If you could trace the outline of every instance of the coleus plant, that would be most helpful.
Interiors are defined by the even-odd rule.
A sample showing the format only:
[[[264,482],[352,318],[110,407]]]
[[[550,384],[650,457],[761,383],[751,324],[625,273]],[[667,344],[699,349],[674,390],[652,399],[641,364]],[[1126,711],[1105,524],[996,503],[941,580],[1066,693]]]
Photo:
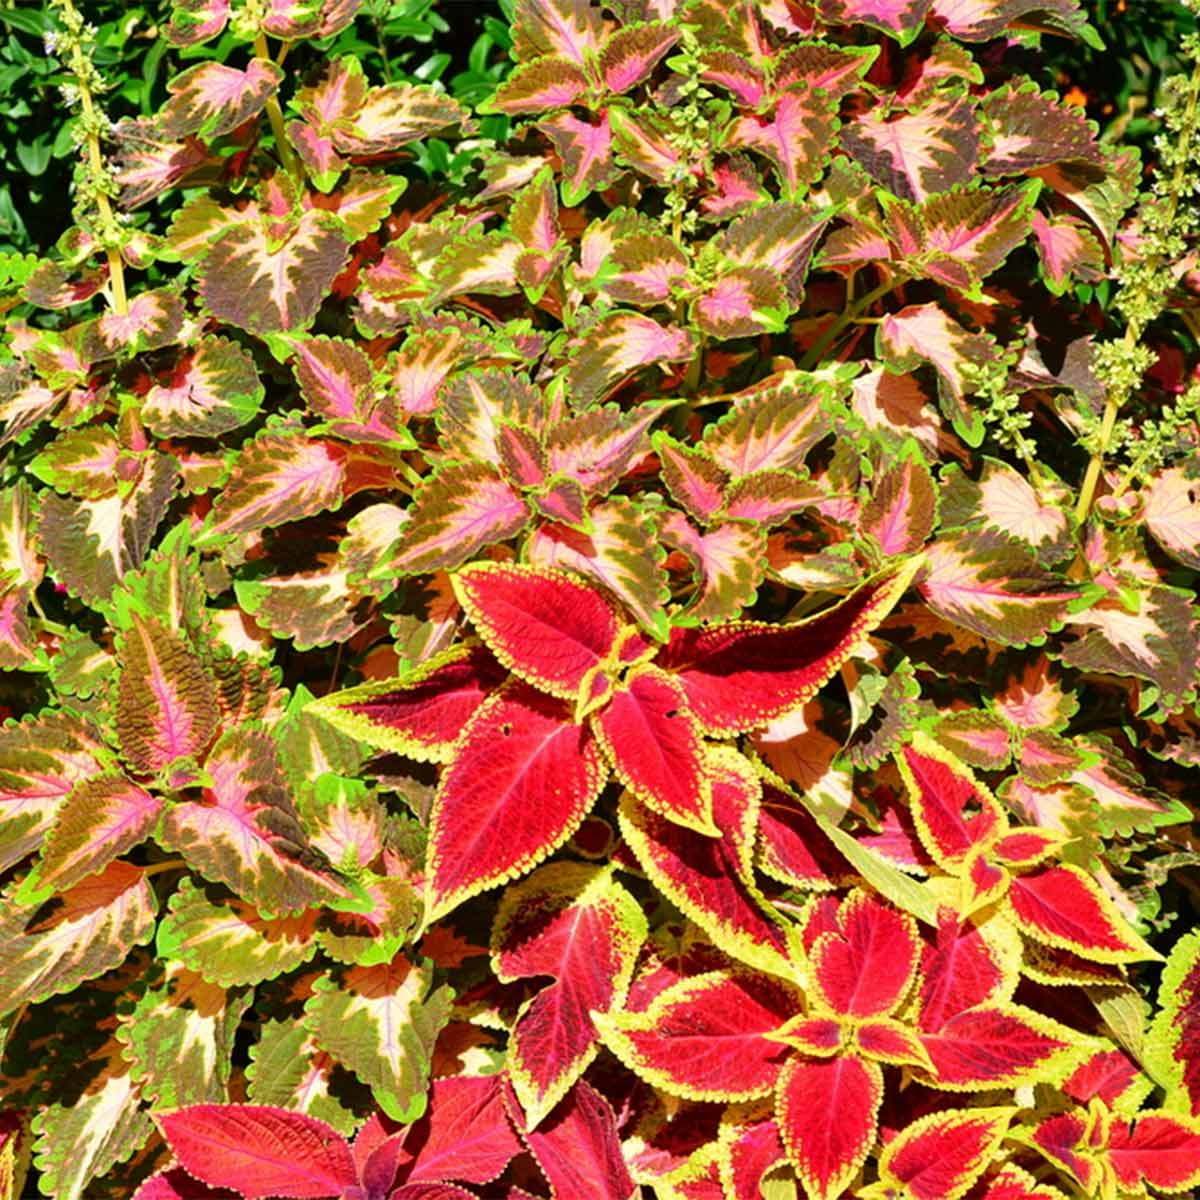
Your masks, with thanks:
[[[517,0],[508,21],[514,69],[475,113],[423,83],[372,78],[351,53],[356,2],[177,0],[163,29],[172,74],[158,112],[108,125],[81,15],[60,1],[60,47],[82,105],[77,227],[10,292],[0,382],[0,850],[0,1198],[28,1179],[53,1198],[417,1200],[871,1198],[875,1200],[1110,1200],[1200,1188],[1200,970],[1188,881],[1198,745],[1197,492],[1187,333],[1140,383],[1194,246],[1182,178],[1130,219],[1139,162],[1027,74],[1042,36],[1093,36],[1074,3]],[[1168,166],[1194,155],[1200,75],[1179,85]],[[1157,414],[1141,441],[1114,436],[1121,407]],[[1111,275],[1123,283],[1125,326],[1101,303]],[[1154,314],[1136,299],[1160,280]]]

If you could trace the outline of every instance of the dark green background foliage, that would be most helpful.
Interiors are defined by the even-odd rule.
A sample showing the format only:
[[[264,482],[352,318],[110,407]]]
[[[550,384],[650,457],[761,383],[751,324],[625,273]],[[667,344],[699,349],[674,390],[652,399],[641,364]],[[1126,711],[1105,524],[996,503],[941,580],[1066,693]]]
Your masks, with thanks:
[[[71,131],[57,88],[61,68],[43,52],[42,37],[52,24],[48,9],[37,3],[0,8],[0,251],[47,251],[65,227],[66,203],[73,162]],[[375,80],[440,80],[454,96],[469,105],[481,101],[509,69],[506,0],[369,0],[362,19],[327,44],[301,42],[299,53],[356,54]],[[1196,28],[1195,16],[1171,0],[1101,0],[1089,6],[1091,19],[1105,41],[1103,50],[1053,37],[1043,40],[1046,82],[1065,94],[1078,87],[1089,116],[1101,124],[1107,135],[1147,145],[1153,135],[1155,98],[1161,80],[1179,66],[1173,50],[1182,35]],[[230,34],[214,45],[179,51],[153,35],[164,9],[161,3],[129,4],[114,0],[93,0],[81,6],[98,30],[98,64],[114,88],[106,99],[110,117],[149,114],[165,98],[165,81],[191,61],[201,58],[223,61],[235,44]],[[450,165],[446,145],[436,142],[422,150],[422,166],[432,174]]]
[[[45,252],[69,224],[69,188],[75,156],[71,135],[72,121],[57,88],[65,79],[59,63],[44,52],[43,37],[54,25],[49,8],[36,3],[0,8],[0,252]],[[293,67],[303,70],[305,57],[356,55],[375,81],[441,81],[451,94],[468,106],[481,102],[509,69],[509,39],[504,0],[367,0],[361,18],[328,42],[298,42]],[[151,114],[166,99],[166,82],[193,61],[225,61],[239,44],[228,32],[218,42],[181,50],[156,37],[156,25],[168,15],[164,2],[132,4],[116,0],[86,0],[78,6],[97,29],[97,64],[112,87],[103,102],[110,118]],[[420,164],[428,173],[444,175],[452,165],[446,144],[435,140],[422,145]],[[502,134],[506,118],[490,118],[483,131],[487,135]]]

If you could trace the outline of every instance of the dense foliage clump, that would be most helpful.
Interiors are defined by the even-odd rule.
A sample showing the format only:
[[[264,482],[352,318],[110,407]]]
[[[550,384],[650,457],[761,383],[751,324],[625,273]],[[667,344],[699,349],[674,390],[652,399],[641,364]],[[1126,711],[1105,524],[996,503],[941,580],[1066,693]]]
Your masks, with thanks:
[[[717,1200],[1053,1200],[1179,1194],[1200,1187],[1200,944],[1194,922],[1200,511],[1194,284],[1200,144],[1200,41],[1183,38],[1150,164],[1028,75],[1044,36],[1098,39],[1072,1],[517,0],[458,88],[437,85],[356,0],[178,0],[161,36],[190,57],[160,106],[110,121],[94,32],[69,0],[57,0],[50,48],[72,82],[76,222],[50,257],[8,255],[0,374],[0,989],[0,1197],[34,1184],[55,1200],[341,1197],[345,1200]],[[513,69],[483,91],[491,44],[511,45]]]

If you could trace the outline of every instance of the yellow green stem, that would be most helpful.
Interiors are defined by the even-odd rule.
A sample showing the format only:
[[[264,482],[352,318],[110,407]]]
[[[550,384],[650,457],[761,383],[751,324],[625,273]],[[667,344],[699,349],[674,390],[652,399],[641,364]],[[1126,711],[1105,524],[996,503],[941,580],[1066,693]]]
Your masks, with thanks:
[[[267,100],[265,108],[275,140],[280,160],[284,169],[298,184],[303,178],[301,166],[287,138],[282,110],[277,95],[273,95]],[[255,40],[255,56],[272,61],[265,36],[260,33]],[[279,55],[279,63],[283,60],[287,47],[285,42]]]
[[[108,196],[101,190],[107,174],[100,143],[96,110],[91,92],[84,77],[77,75],[81,107],[84,115],[87,132],[87,149],[91,170],[97,186],[96,202],[103,226],[113,229],[117,223]],[[111,246],[106,249],[110,280],[112,307],[117,314],[124,315],[128,312],[128,302],[124,274],[124,266],[119,249]]]
[[[897,279],[888,279],[856,301],[851,302],[840,315],[829,325],[803,357],[800,366],[801,370],[810,370],[819,364],[824,353],[831,345],[842,331],[860,318],[863,312],[874,302],[891,292],[903,280]]]

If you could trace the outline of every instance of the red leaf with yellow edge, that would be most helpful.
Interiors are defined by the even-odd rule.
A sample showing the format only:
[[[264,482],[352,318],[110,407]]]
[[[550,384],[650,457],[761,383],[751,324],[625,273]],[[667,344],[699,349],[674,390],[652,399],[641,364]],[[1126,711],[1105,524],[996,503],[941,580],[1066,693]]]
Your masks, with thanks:
[[[776,1102],[777,1116],[788,1155],[810,1200],[833,1200],[849,1187],[877,1138],[877,1115],[883,1096],[883,1073],[878,1066],[852,1055],[823,1060],[792,1059],[780,1075]]]
[[[1129,1191],[1140,1190],[1147,1185],[1166,1192],[1177,1193],[1200,1187],[1200,1121],[1162,1112],[1141,1112],[1132,1121],[1114,1116],[1109,1131],[1106,1157],[1119,1186]]]
[[[1035,940],[1101,962],[1121,962],[1151,959],[1159,957],[1123,920],[1113,903],[1081,869],[1068,863],[1040,869],[1012,880],[1009,891],[1009,904],[1014,919],[1023,933]]]
[[[728,1140],[722,1139],[723,1152],[720,1164],[722,1180],[725,1186],[724,1195],[733,1200],[760,1200],[762,1180],[768,1171],[786,1157],[778,1123],[774,1119],[756,1121],[739,1130]]]
[[[249,1200],[271,1197],[314,1198],[338,1196],[357,1184],[358,1177],[347,1143],[331,1126],[307,1115],[268,1106],[237,1104],[200,1104],[157,1114],[161,1130],[181,1166],[194,1177],[214,1187],[232,1187]]]
[[[485,646],[459,645],[421,663],[403,675],[388,680],[376,681],[326,696],[309,705],[306,711],[322,718],[337,729],[372,746],[422,761],[448,761],[463,729],[489,695],[507,679],[507,674]]]
[[[921,1033],[921,1040],[937,1072],[928,1079],[934,1087],[958,1091],[981,1091],[999,1087],[1016,1087],[1036,1081],[1043,1082],[1068,1072],[1088,1047],[1079,1033],[1024,1006],[1008,1003],[988,1003],[949,1018],[935,1033]]]
[[[430,923],[469,897],[525,873],[566,841],[590,808],[608,775],[594,740],[585,727],[575,724],[566,705],[520,685],[490,697],[470,721],[454,759],[444,772],[432,806],[426,881],[426,921]]]
[[[455,592],[484,642],[514,673],[541,690],[566,699],[575,699],[586,674],[601,664],[614,648],[620,624],[615,608],[595,589],[563,571],[510,564],[478,563],[459,571],[453,578]]]
[[[632,674],[592,721],[592,730],[612,765],[615,775],[636,797],[660,815],[709,836],[716,833],[711,817],[712,793],[704,759],[704,744],[676,679],[652,667]]]
[[[838,932],[822,934],[809,951],[809,974],[814,994],[825,1008],[841,1016],[851,1018],[883,1016],[895,1011],[911,985],[920,950],[913,918],[864,891],[854,891],[842,904],[838,913]]]
[[[764,781],[759,820],[761,870],[773,878],[802,889],[827,890],[847,883],[855,877],[854,871],[829,840],[803,802],[769,781]]]
[[[1075,1070],[1062,1086],[1063,1092],[1084,1105],[1095,1096],[1110,1108],[1115,1107],[1120,1098],[1142,1077],[1137,1066],[1125,1051],[1117,1049],[1097,1051]]]
[[[805,1016],[790,1021],[785,1028],[779,1031],[776,1037],[806,1055],[819,1058],[828,1057],[838,1052],[842,1045],[842,1025],[840,1021],[831,1017]]]
[[[789,626],[736,620],[710,629],[676,629],[657,664],[678,674],[690,707],[707,733],[730,734],[761,726],[807,702],[854,652],[868,633],[883,619],[907,587],[917,564],[912,564],[866,584],[831,609]]]
[[[712,837],[684,827],[643,806],[627,793],[620,810],[621,831],[640,866],[659,890],[701,927],[723,951],[753,966],[789,977],[794,974],[783,929],[763,911],[763,898],[753,883],[752,854],[761,787],[749,764],[732,749],[711,750],[707,762],[712,787],[713,823],[722,836]]]
[[[623,1003],[647,927],[645,915],[632,895],[614,879],[610,869],[565,862],[549,865],[504,893],[492,932],[492,953],[497,977],[503,982],[548,975],[554,980],[523,1005],[509,1039],[506,1068],[529,1125],[536,1126],[566,1093],[598,1051],[599,1041],[591,1013],[606,1013]]]
[[[919,1119],[900,1132],[882,1151],[879,1161],[880,1182],[860,1192],[860,1196],[892,1200],[958,1200],[986,1170],[1016,1110],[1011,1108],[979,1108],[936,1112]]]
[[[931,1063],[917,1033],[897,1020],[884,1018],[865,1020],[855,1026],[855,1042],[858,1049],[864,1056],[877,1062],[894,1065],[914,1065],[932,1068]]]
[[[1091,1114],[1079,1112],[1057,1114],[1040,1122],[1033,1131],[1026,1135],[1029,1143],[1050,1161],[1075,1179],[1087,1194],[1096,1194],[1101,1176],[1101,1168],[1094,1155],[1097,1140],[1103,1141],[1101,1109]]]
[[[1178,941],[1170,955],[1162,976],[1158,1000],[1159,1011],[1154,1021],[1147,1046],[1147,1057],[1154,1066],[1156,1077],[1173,1085],[1167,1090],[1181,1101],[1179,1107],[1193,1116],[1200,1116],[1200,931],[1193,931]]]
[[[1034,1178],[1025,1171],[1011,1165],[1005,1165],[993,1176],[986,1181],[986,1188],[979,1200],[1065,1200],[1063,1193],[1055,1188],[1039,1184]]]
[[[596,1018],[606,1045],[636,1075],[670,1094],[696,1100],[729,1101],[752,1099],[770,1094],[785,1060],[793,1053],[789,1047],[769,1037],[803,1007],[802,992],[784,982],[759,973],[741,970],[733,972],[715,971],[687,978],[663,991],[645,1011],[617,1013]]]
[[[484,1184],[496,1178],[523,1148],[508,1119],[500,1075],[485,1076],[459,1076],[435,1080],[430,1091],[428,1113],[411,1130],[404,1141],[404,1149],[414,1157],[405,1179],[408,1184],[441,1182],[449,1180]]]
[[[979,784],[965,764],[927,738],[917,735],[912,744],[904,747],[897,756],[897,764],[906,783],[917,831],[927,851],[946,869],[957,873],[972,849],[989,845],[1005,828],[1004,813],[990,793]]]
[[[1063,843],[1063,836],[1056,831],[1021,827],[1001,836],[991,849],[991,854],[1008,867],[1025,867],[1034,865],[1059,849]]]
[[[976,925],[960,922],[957,916],[944,910],[941,916],[935,943],[924,948],[919,973],[917,1025],[923,1032],[935,1032],[954,1017],[967,1010],[991,1001],[1009,999],[1016,986],[1021,952],[1020,944],[1013,944],[1006,955],[1001,947],[989,943]]]
[[[623,1157],[614,1115],[609,1103],[596,1091],[581,1079],[538,1129],[525,1133],[525,1141],[550,1185],[552,1195],[564,1200],[629,1200],[635,1190]]]

